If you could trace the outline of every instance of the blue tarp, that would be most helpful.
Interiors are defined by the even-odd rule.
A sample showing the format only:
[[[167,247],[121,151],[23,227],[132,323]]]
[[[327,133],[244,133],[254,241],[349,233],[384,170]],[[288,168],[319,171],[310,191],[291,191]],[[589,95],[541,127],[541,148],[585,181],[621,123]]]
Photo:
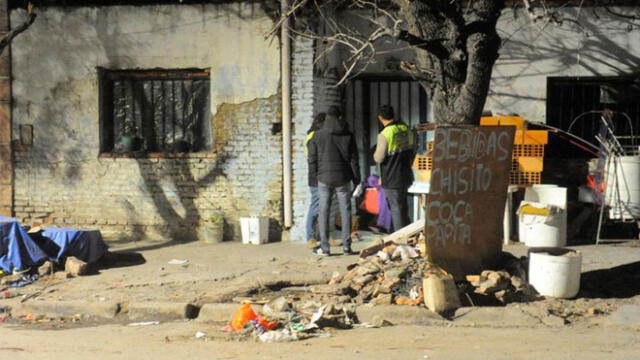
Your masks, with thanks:
[[[14,269],[21,270],[34,266],[45,260],[47,256],[43,250],[32,240],[15,218],[0,216],[0,268],[6,272],[12,272]]]
[[[101,235],[100,231],[96,230],[80,230],[65,228],[48,227],[42,233],[43,237],[53,242],[56,246],[42,246],[50,257],[54,260],[59,260],[66,257],[73,256],[87,263],[92,263],[96,261],[107,252],[107,247]]]

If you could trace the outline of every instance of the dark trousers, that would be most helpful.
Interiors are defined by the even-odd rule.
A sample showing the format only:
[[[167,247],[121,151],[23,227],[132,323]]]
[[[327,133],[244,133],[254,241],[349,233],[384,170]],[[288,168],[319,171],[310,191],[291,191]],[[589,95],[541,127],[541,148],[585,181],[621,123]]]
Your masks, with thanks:
[[[322,183],[318,183],[319,211],[318,217],[321,247],[326,252],[330,252],[329,238],[330,232],[329,225],[329,221],[332,197],[335,192],[338,199],[341,218],[343,249],[350,249],[351,245],[351,193],[351,187],[349,183],[336,187],[328,186]]]
[[[390,209],[392,218],[392,233],[400,229],[408,224],[408,220],[407,215],[408,211],[407,196],[407,188],[395,189],[390,189],[384,188],[384,189]]]

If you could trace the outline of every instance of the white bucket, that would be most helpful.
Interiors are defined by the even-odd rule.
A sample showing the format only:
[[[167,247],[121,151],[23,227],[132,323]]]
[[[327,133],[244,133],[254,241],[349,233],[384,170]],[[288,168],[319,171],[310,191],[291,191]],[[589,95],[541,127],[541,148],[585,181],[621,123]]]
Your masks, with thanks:
[[[606,182],[606,195],[607,205],[613,206],[608,216],[613,219],[632,219],[640,217],[640,156],[622,156],[614,163],[610,164]]]
[[[519,220],[519,240],[529,247],[561,247],[566,246],[566,230],[567,226],[566,211],[562,211],[548,217],[525,214],[520,215]]]
[[[241,217],[240,221],[242,237],[242,244],[253,244],[257,245],[266,243],[268,242],[269,226],[269,219],[265,217]]]
[[[540,203],[558,208],[558,212],[552,215],[546,216],[539,216],[527,214],[521,214],[519,217],[519,241],[530,247],[561,247],[566,246],[567,236],[567,214],[566,210],[567,204],[567,189],[553,185],[535,185],[525,190],[525,201]]]
[[[577,295],[580,286],[581,264],[582,256],[580,252],[569,249],[559,248],[535,248],[529,250],[529,282],[541,295],[562,298],[571,298]]]

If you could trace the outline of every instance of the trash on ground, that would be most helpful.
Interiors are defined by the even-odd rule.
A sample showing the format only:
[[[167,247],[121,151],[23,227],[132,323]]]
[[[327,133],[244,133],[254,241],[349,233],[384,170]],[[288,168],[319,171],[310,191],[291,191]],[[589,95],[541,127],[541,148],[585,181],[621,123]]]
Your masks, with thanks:
[[[158,321],[145,321],[143,322],[139,322],[129,323],[128,326],[144,326],[157,325],[161,323]]]
[[[208,334],[205,332],[201,331],[197,331],[195,335],[196,340],[197,339],[203,338]]]
[[[173,259],[169,261],[168,264],[173,265],[187,265],[189,262],[189,260],[181,259]]]

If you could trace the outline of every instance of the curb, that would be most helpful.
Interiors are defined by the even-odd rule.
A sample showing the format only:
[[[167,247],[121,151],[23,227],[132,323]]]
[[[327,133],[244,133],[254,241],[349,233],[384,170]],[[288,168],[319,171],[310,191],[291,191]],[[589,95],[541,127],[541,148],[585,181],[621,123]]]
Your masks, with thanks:
[[[395,325],[430,325],[443,324],[447,320],[436,313],[429,310],[422,306],[392,305],[379,305],[375,306],[369,305],[361,305],[356,308],[356,315],[360,323],[367,323],[378,326],[382,325],[385,321]]]
[[[145,302],[143,303],[129,303],[127,309],[128,317],[133,320],[168,320],[193,319],[198,317],[199,308],[189,303],[157,302]]]
[[[118,313],[120,309],[120,305],[115,302],[95,302],[73,301],[31,301],[33,302],[17,303],[11,306],[11,314],[15,317],[30,314],[42,315],[50,317],[66,317],[79,314],[85,316],[100,318],[113,319]]]

